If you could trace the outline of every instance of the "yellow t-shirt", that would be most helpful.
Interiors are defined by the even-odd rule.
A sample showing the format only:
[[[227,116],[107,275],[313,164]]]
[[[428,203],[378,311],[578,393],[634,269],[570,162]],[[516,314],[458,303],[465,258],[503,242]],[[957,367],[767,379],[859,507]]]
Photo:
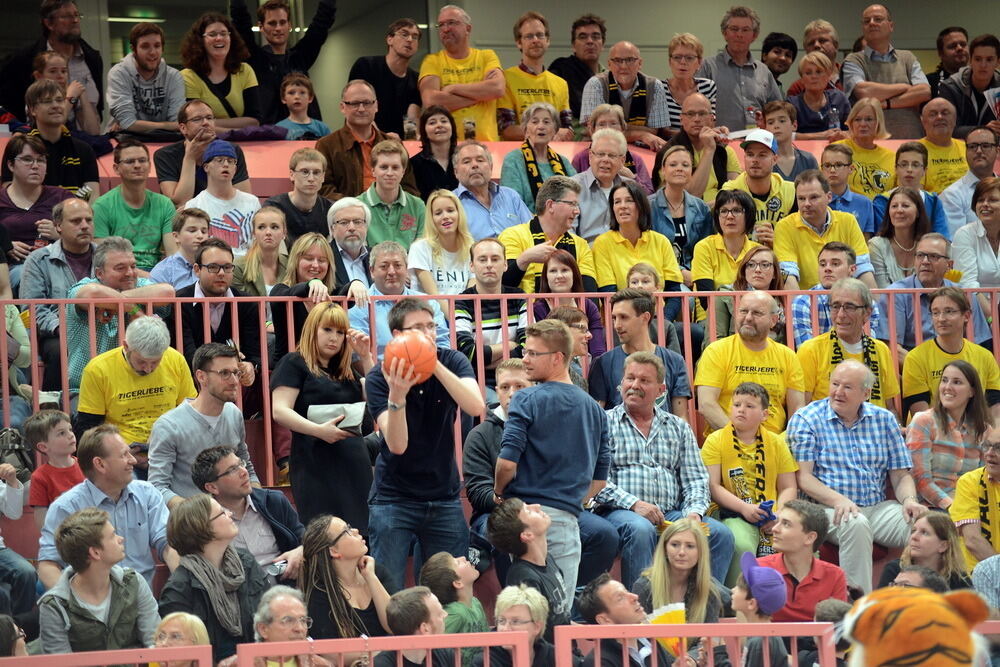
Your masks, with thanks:
[[[786,346],[768,338],[765,350],[754,351],[747,348],[737,333],[710,344],[703,352],[697,367],[695,385],[721,388],[718,402],[724,413],[729,414],[733,390],[742,382],[755,382],[765,387],[770,397],[770,415],[763,425],[777,434],[784,431],[786,421],[785,398],[788,389],[804,391],[803,375],[801,365],[794,352]]]
[[[800,213],[794,213],[778,221],[775,226],[774,237],[774,250],[783,272],[788,273],[790,268],[785,262],[797,265],[799,274],[798,279],[800,289],[807,290],[819,283],[818,254],[825,244],[834,241],[839,241],[845,243],[853,248],[859,259],[869,254],[869,250],[857,220],[851,213],[827,209],[831,216],[830,223],[821,237],[808,223],[803,220]]]
[[[729,254],[721,234],[714,234],[697,242],[694,248],[691,267],[692,281],[707,279],[713,280],[715,289],[732,284],[736,277],[736,272],[746,253],[760,244],[751,240],[747,237],[741,250],[735,259]]]
[[[980,523],[980,531],[994,549],[1000,552],[1000,484],[989,479],[984,466],[964,474],[958,479],[953,503],[948,509],[951,520],[955,522],[975,520]],[[962,550],[966,560],[967,567],[970,573],[979,561],[966,549],[964,540],[960,540]],[[981,499],[983,495],[983,481],[987,490],[985,494],[986,523],[982,522],[983,516],[981,505]]]
[[[176,350],[168,347],[156,369],[148,375],[139,376],[125,359],[124,348],[118,347],[94,357],[84,368],[80,386],[78,411],[104,416],[106,422],[117,426],[126,442],[147,443],[153,423],[164,413],[180,404],[184,399],[196,396],[191,372],[183,355]]]
[[[853,164],[854,168],[848,179],[848,185],[852,191],[865,196],[870,199],[893,188],[895,183],[895,155],[893,151],[878,145],[873,149],[863,149],[851,139],[845,139],[834,143],[842,143],[851,147],[853,151]]]
[[[804,378],[805,391],[811,393],[813,401],[825,398],[829,395],[829,380],[835,366],[831,363],[833,352],[833,342],[828,332],[804,342],[797,350],[796,354],[801,364]],[[900,394],[899,382],[888,345],[879,340],[873,338],[876,349],[876,357],[878,365],[879,397],[870,399],[872,403],[881,407],[887,407],[888,401]],[[844,360],[851,359],[864,363],[864,352],[850,353],[841,342],[841,348]]]
[[[567,81],[547,70],[537,75],[525,71],[519,66],[514,66],[504,70],[506,85],[505,95],[497,102],[497,108],[514,110],[515,125],[520,126],[522,113],[527,107],[536,102],[546,102],[552,105],[558,113],[570,110]]]
[[[463,59],[452,59],[444,50],[429,54],[422,61],[419,74],[420,80],[429,75],[440,77],[442,88],[450,84],[463,83],[477,83],[483,81],[487,74],[494,69],[501,70],[500,61],[493,50],[471,48],[469,56]],[[498,132],[496,115],[497,99],[479,101],[473,105],[452,111],[460,136],[464,136],[463,124],[468,119],[476,122],[476,139],[482,141],[498,141]]]
[[[937,395],[941,376],[945,365],[953,360],[962,359],[970,363],[978,372],[985,391],[992,390],[1000,390],[1000,369],[992,353],[981,346],[965,339],[963,349],[957,354],[950,354],[941,349],[934,337],[923,342],[906,355],[903,366],[902,379],[903,398],[907,398],[924,393],[929,391],[932,402]]]
[[[756,445],[743,443],[735,437],[732,425],[730,422],[725,428],[715,431],[706,437],[701,452],[703,461],[706,466],[721,465],[721,482],[724,488],[743,500],[756,504],[765,500],[777,500],[777,477],[781,474],[797,471],[799,467],[791,453],[783,435],[762,428],[761,433],[763,442],[762,459],[758,464],[756,460]],[[763,479],[757,479],[757,489],[750,489],[745,476],[746,466],[763,466]]]
[[[772,173],[770,178],[771,182],[770,189],[765,199],[759,198],[750,191],[746,181],[746,172],[742,172],[736,179],[727,182],[722,186],[721,190],[741,190],[750,195],[755,204],[757,212],[756,221],[767,221],[773,224],[788,215],[796,201],[795,196],[795,188],[793,183],[785,180],[778,174]]]
[[[531,229],[531,225],[536,224],[537,218],[531,222],[509,227],[500,234],[499,239],[505,248],[507,260],[515,260],[525,250],[544,241],[544,233],[537,240]],[[593,254],[587,240],[568,231],[556,245],[567,250],[575,256],[582,276],[588,276],[597,280]],[[532,293],[537,292],[537,282],[540,278],[543,263],[532,263],[527,268],[519,286],[525,293]],[[540,234],[540,227],[536,228]]]
[[[720,188],[720,185],[716,177],[714,169],[710,169],[706,188],[703,194],[702,199],[707,202],[713,202]],[[727,163],[726,168],[727,173],[732,172],[741,172],[742,168],[736,153],[730,146],[726,146]],[[693,155],[693,169],[697,169],[700,159],[701,152],[696,150]]]
[[[657,232],[651,230],[642,233],[635,247],[618,231],[609,231],[602,234],[595,239],[592,249],[599,287],[613,286],[620,290],[628,286],[627,279],[628,272],[636,263],[645,262],[654,266],[663,281],[681,282],[683,278],[669,239]]]
[[[230,114],[222,104],[216,94],[211,91],[205,81],[193,69],[185,68],[180,71],[185,85],[185,98],[190,99],[198,99],[206,103],[212,110],[215,118],[230,118]],[[230,93],[224,97],[238,117],[243,116],[245,111],[243,94],[244,90],[258,86],[257,78],[252,68],[246,63],[242,63],[239,70],[230,76]]]
[[[946,147],[940,147],[925,138],[918,141],[928,150],[928,165],[923,182],[923,186],[925,190],[939,194],[950,185],[961,178],[968,170],[966,159],[966,147],[965,142],[959,139],[952,139],[950,145]]]

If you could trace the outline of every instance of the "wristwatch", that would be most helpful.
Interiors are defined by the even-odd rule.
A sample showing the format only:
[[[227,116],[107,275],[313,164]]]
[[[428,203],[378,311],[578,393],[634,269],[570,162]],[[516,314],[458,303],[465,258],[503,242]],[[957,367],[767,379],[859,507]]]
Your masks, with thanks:
[[[392,401],[388,401],[388,409],[391,411],[398,411],[404,409],[406,404],[405,401],[401,403],[396,403]]]

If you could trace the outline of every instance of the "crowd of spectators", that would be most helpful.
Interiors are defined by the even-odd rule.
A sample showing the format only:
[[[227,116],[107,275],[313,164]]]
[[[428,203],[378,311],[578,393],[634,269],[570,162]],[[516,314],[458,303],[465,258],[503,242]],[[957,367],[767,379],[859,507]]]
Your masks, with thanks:
[[[358,58],[339,97],[343,127],[323,124],[309,72],[336,17],[336,0],[324,0],[295,44],[285,0],[261,2],[254,21],[244,0],[201,16],[182,39],[180,72],[165,63],[163,30],[140,22],[130,32],[131,51],[104,76],[102,57],[82,38],[75,0],[42,0],[42,37],[0,64],[0,105],[24,127],[5,144],[0,191],[0,299],[20,298],[27,312],[6,308],[10,422],[43,462],[29,475],[0,462],[0,513],[15,521],[30,504],[40,536],[35,565],[0,542],[0,648],[16,655],[211,643],[215,661],[229,666],[239,643],[490,630],[474,584],[493,565],[503,590],[496,600],[496,630],[529,630],[532,664],[551,665],[556,624],[637,624],[662,605],[684,603],[687,622],[714,622],[729,614],[756,623],[836,618],[829,605],[885,585],[978,589],[995,607],[1000,560],[1000,372],[994,352],[992,288],[1000,286],[1000,179],[995,174],[1000,128],[994,101],[1000,40],[952,26],[938,35],[939,68],[926,76],[913,53],[892,46],[893,14],[880,4],[861,13],[862,45],[842,59],[837,29],[822,18],[805,25],[797,81],[781,81],[799,55],[795,37],[772,31],[754,54],[762,20],[751,7],[731,6],[719,24],[726,47],[710,56],[693,33],[676,33],[667,45],[670,76],[660,80],[632,42],[611,44],[603,67],[607,23],[589,12],[571,24],[572,54],[545,64],[551,29],[544,15],[529,10],[512,26],[520,62],[504,70],[494,51],[471,46],[473,19],[451,4],[436,17],[442,49],[411,68],[422,28],[406,17],[388,25],[385,54]],[[260,201],[238,141],[254,134],[312,142],[289,158],[289,191]],[[402,358],[382,363],[388,342],[413,331],[437,348],[433,373],[421,379]],[[262,460],[248,440],[249,420],[269,420],[275,460]],[[454,664],[450,652],[401,650],[402,664]],[[95,155],[110,152],[117,186],[102,193]],[[523,142],[504,156],[497,183],[489,142]],[[676,661],[697,665],[714,646],[703,639]],[[663,647],[639,639],[630,646],[644,665]],[[747,664],[763,664],[763,639],[748,639]],[[33,391],[66,408],[30,411]],[[261,486],[271,465],[291,493]],[[566,157],[551,144],[574,140],[583,150]],[[827,142],[817,156],[795,145],[802,140]],[[462,665],[483,664],[480,650],[466,649]],[[878,564],[881,545],[900,557]],[[417,587],[404,588],[410,558]],[[621,582],[606,574],[619,558]],[[402,139],[420,139],[412,157]],[[390,651],[374,664],[398,664]],[[147,187],[154,164],[159,192]]]

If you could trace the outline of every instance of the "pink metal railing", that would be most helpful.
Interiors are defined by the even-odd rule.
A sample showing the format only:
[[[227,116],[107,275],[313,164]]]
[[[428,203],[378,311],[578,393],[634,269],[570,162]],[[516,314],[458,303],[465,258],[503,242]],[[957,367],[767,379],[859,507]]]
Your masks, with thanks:
[[[19,657],[0,658],[0,665],[14,667],[102,667],[106,665],[118,665],[129,664],[144,665],[155,662],[164,665],[172,661],[192,661],[193,667],[213,667],[212,647],[208,645],[196,646],[132,649],[108,651],[81,652],[69,654],[60,654]]]

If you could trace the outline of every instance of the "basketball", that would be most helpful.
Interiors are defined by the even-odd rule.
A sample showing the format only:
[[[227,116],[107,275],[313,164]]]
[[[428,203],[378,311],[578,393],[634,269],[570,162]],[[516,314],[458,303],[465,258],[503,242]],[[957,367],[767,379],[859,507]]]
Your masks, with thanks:
[[[393,359],[400,358],[406,361],[413,366],[418,383],[423,383],[432,375],[437,363],[437,353],[435,344],[425,335],[418,331],[411,330],[402,332],[393,338],[386,346],[384,352],[383,367],[390,368]]]

